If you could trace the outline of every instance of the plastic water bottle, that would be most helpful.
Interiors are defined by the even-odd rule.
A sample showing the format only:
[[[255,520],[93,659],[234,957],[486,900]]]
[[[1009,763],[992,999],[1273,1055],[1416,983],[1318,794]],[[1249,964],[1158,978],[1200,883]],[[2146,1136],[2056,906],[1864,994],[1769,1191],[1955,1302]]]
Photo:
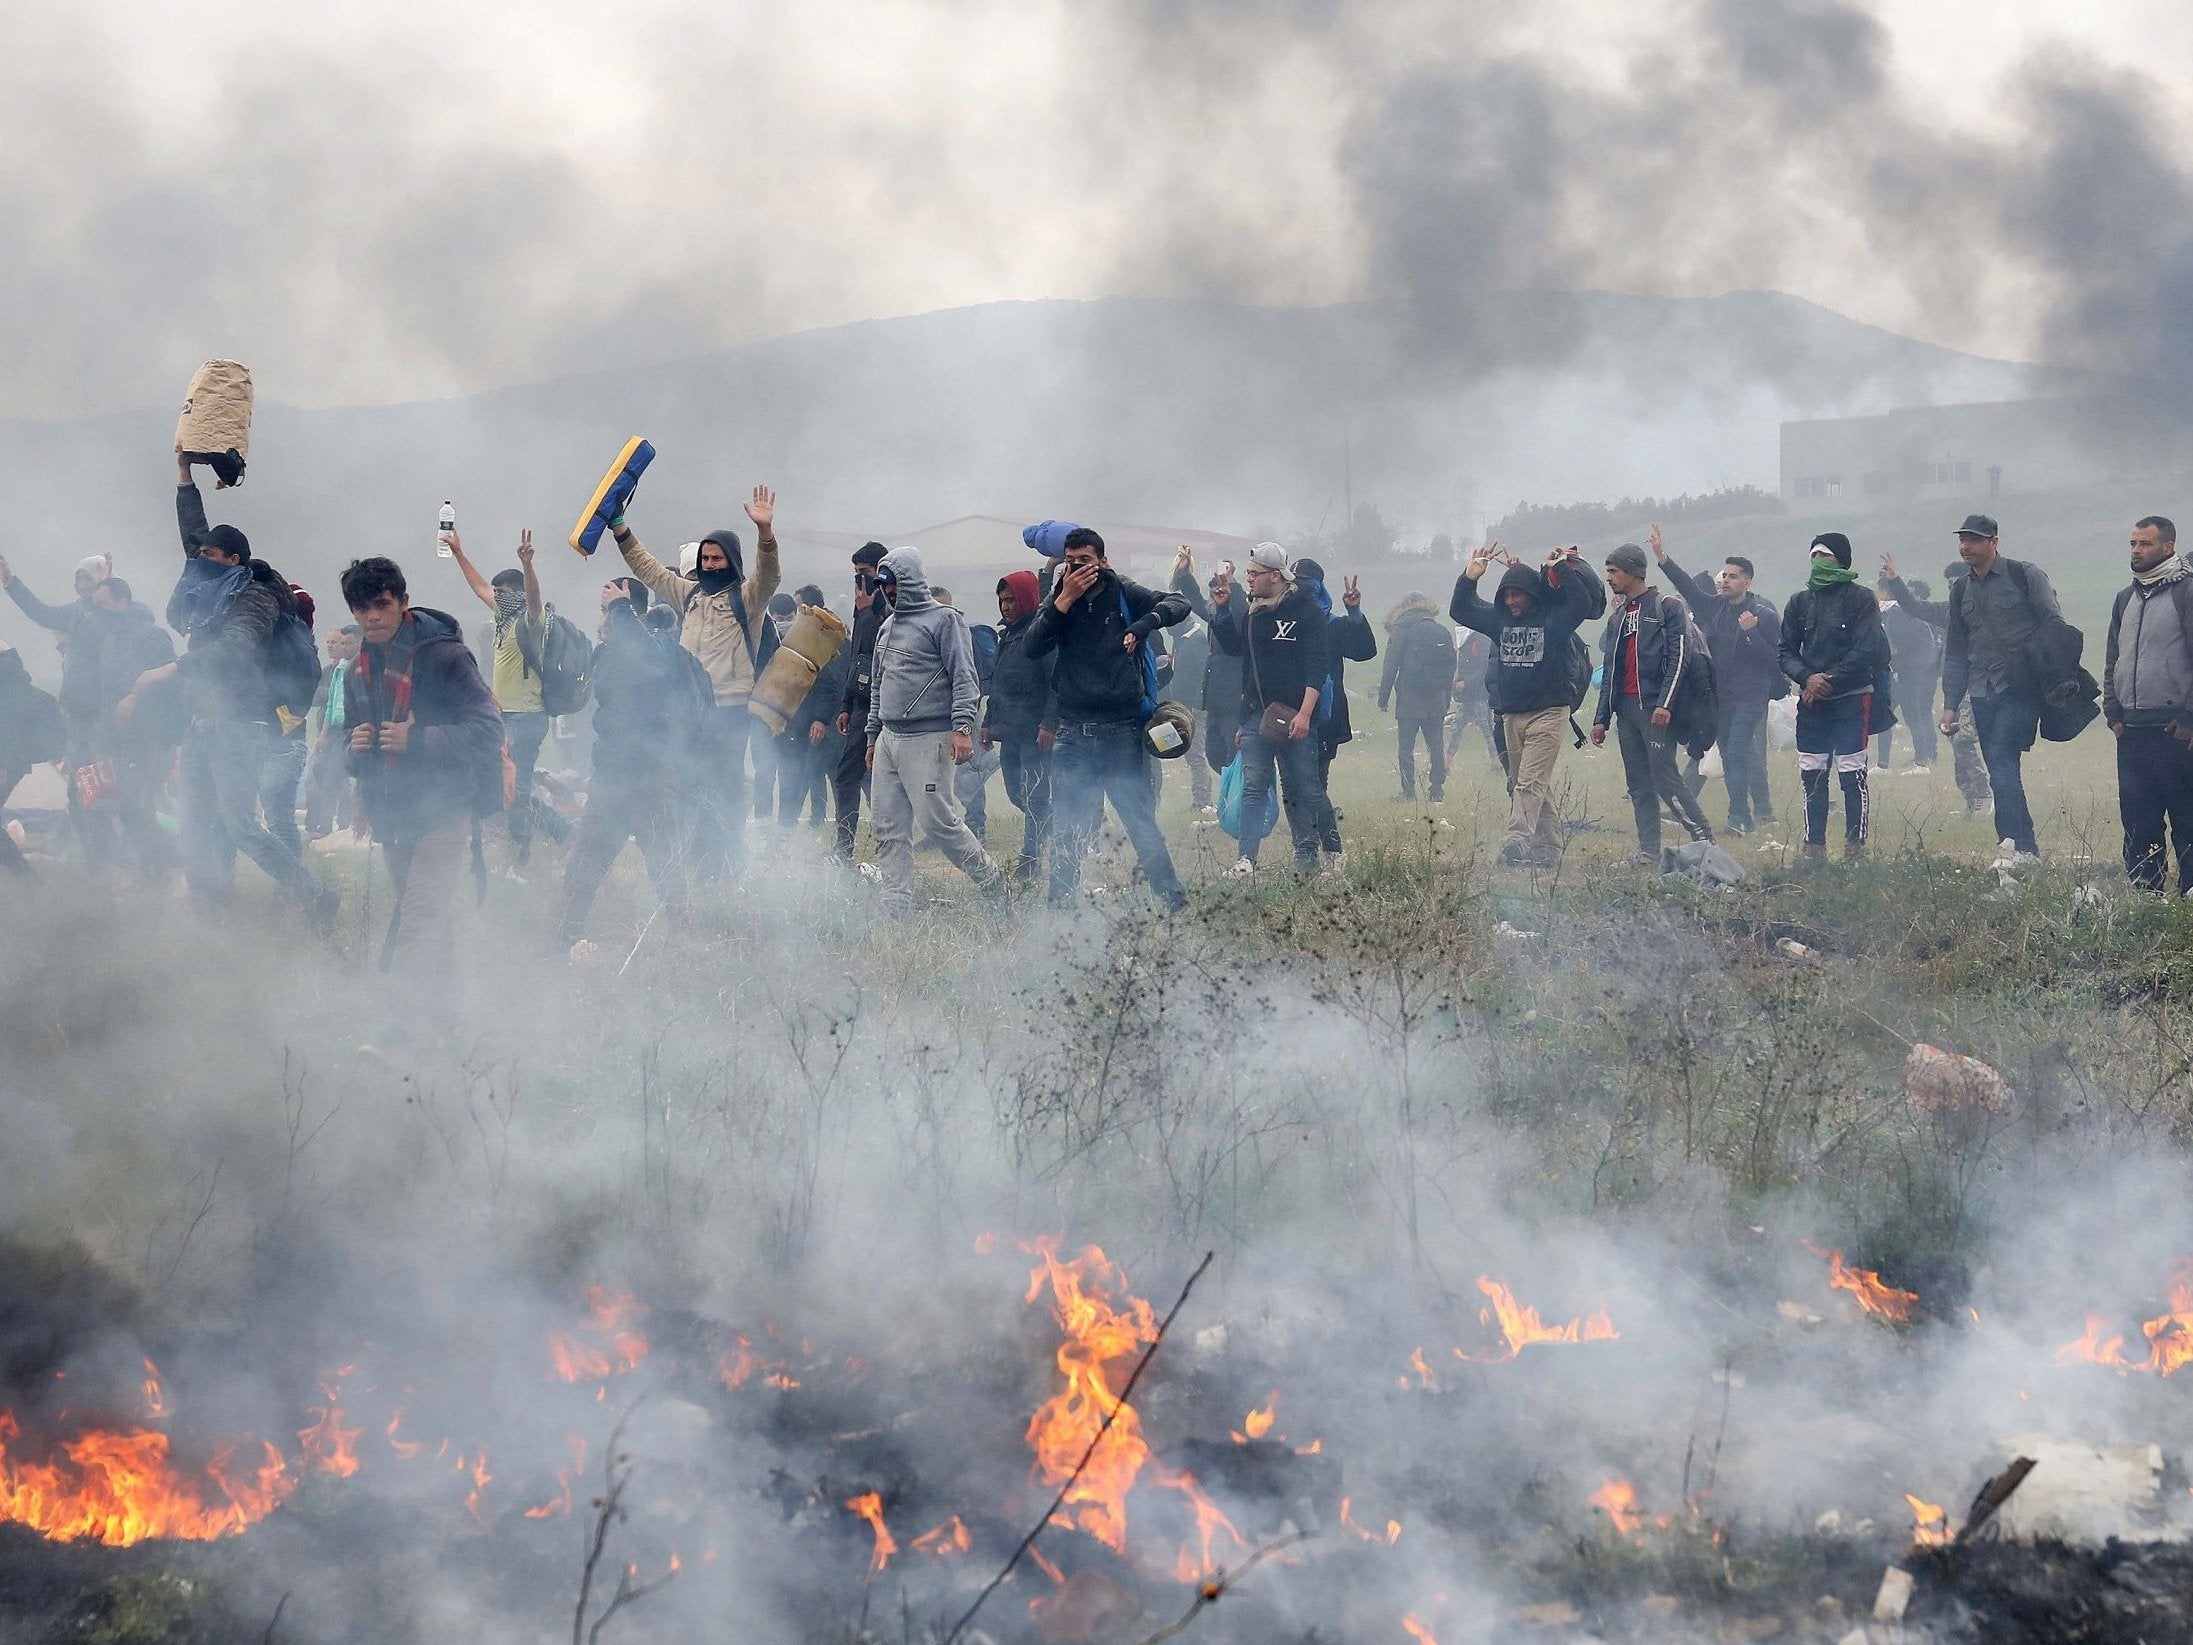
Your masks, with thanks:
[[[456,517],[453,503],[445,500],[440,509],[436,550],[439,557],[448,558],[453,557],[449,539],[456,529]]]

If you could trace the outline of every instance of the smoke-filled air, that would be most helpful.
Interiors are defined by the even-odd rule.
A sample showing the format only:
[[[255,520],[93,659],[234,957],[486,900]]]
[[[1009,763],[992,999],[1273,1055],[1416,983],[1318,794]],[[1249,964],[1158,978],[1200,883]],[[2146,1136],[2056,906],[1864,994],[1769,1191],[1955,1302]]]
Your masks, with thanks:
[[[2193,31],[2162,0],[1552,0],[818,0],[806,6],[115,3],[14,8],[0,66],[0,784],[0,1645],[2193,1645],[2193,578],[2173,518],[2193,515]]]

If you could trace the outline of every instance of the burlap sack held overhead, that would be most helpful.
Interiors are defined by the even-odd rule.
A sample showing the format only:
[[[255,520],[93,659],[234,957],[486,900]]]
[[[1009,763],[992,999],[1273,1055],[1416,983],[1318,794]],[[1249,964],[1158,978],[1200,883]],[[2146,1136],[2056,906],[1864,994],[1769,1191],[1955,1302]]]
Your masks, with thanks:
[[[823,607],[809,607],[802,609],[786,629],[778,647],[749,698],[749,711],[775,734],[781,734],[806,697],[821,669],[831,663],[850,636],[845,622]]]
[[[232,360],[212,360],[201,366],[192,378],[176,429],[176,447],[180,453],[215,470],[218,489],[241,484],[249,454],[253,391],[249,368]]]

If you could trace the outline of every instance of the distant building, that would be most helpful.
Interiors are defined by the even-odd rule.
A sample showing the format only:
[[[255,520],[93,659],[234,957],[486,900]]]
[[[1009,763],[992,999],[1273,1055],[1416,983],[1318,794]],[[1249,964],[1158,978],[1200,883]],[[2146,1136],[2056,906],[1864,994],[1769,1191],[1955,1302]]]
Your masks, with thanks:
[[[2124,479],[2193,473],[2193,426],[2178,411],[2129,395],[1906,408],[1874,416],[1785,422],[1780,429],[1781,496],[1807,513],[1860,513],[1916,502],[1977,505],[2008,495],[2039,493]]]

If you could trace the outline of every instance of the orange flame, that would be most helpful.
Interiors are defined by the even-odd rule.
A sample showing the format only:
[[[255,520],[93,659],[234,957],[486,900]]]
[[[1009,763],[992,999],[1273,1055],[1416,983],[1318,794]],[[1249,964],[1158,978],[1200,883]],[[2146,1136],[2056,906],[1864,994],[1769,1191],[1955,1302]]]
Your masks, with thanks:
[[[494,1476],[488,1471],[488,1455],[483,1447],[469,1471],[473,1482],[472,1488],[465,1498],[464,1507],[483,1528],[493,1530],[493,1518],[481,1508],[482,1495]]]
[[[1057,1261],[1057,1239],[1045,1237],[1023,1248],[1039,1256],[1025,1300],[1032,1304],[1049,1285],[1053,1316],[1065,1335],[1055,1359],[1065,1385],[1036,1411],[1025,1434],[1042,1481],[1055,1485],[1066,1481],[1094,1442],[1088,1463],[1065,1497],[1069,1521],[1120,1553],[1125,1552],[1126,1498],[1150,1453],[1136,1411],[1120,1399],[1115,1383],[1128,1373],[1123,1362],[1156,1337],[1157,1325],[1148,1301],[1128,1294],[1126,1279],[1093,1244],[1068,1264]],[[1108,1414],[1112,1425],[1096,1438]]]
[[[1884,1283],[1877,1272],[1846,1266],[1841,1249],[1824,1251],[1805,1240],[1804,1248],[1827,1261],[1829,1265],[1828,1281],[1831,1287],[1850,1293],[1865,1312],[1893,1322],[1908,1323],[1915,1319],[1919,1296],[1915,1293],[1896,1289]]]
[[[872,1573],[881,1572],[886,1568],[891,1557],[901,1550],[885,1524],[880,1494],[872,1491],[846,1501],[844,1506],[867,1522],[873,1533],[874,1541],[869,1568]]]
[[[1637,1493],[1633,1484],[1625,1480],[1607,1480],[1588,1500],[1591,1505],[1607,1513],[1617,1534],[1626,1537],[1633,1535],[1642,1527],[1643,1516],[1637,1509]]]
[[[320,1381],[321,1392],[327,1404],[310,1408],[318,1420],[298,1433],[304,1459],[318,1469],[339,1478],[349,1478],[357,1473],[360,1465],[354,1448],[363,1428],[345,1428],[341,1426],[344,1413],[340,1404],[342,1379],[352,1374],[354,1367],[346,1366],[323,1375]]]
[[[37,1463],[10,1458],[7,1442],[20,1436],[14,1415],[0,1410],[0,1521],[20,1523],[52,1540],[90,1539],[115,1547],[153,1538],[206,1541],[237,1534],[274,1511],[295,1489],[282,1457],[271,1443],[264,1443],[264,1460],[244,1478],[231,1471],[232,1446],[220,1448],[196,1478],[179,1472],[172,1462],[170,1437],[158,1431],[88,1431],[59,1444],[61,1459]]]
[[[524,1518],[541,1519],[569,1514],[573,1506],[575,1482],[582,1471],[588,1445],[583,1436],[574,1433],[566,1435],[571,1457],[568,1467],[557,1470],[555,1476],[561,1489],[558,1496],[524,1511]]]
[[[585,1332],[594,1339],[591,1343],[572,1333],[554,1332],[548,1342],[556,1376],[567,1383],[600,1382],[632,1370],[650,1353],[649,1341],[633,1324],[646,1311],[633,1296],[593,1285],[584,1292],[589,1321]]]
[[[166,1418],[170,1413],[155,1363],[148,1357],[143,1360],[146,1377],[143,1387],[143,1399],[147,1420],[158,1420]]]
[[[914,1549],[942,1557],[947,1557],[968,1552],[972,1546],[970,1533],[958,1515],[953,1515],[948,1521],[915,1538],[911,1545]]]
[[[789,1361],[767,1359],[755,1351],[750,1338],[742,1334],[734,1339],[733,1345],[719,1357],[717,1369],[719,1378],[729,1388],[738,1389],[759,1373],[767,1386],[786,1390],[799,1388],[799,1381],[791,1375]]]
[[[1418,1387],[1425,1389],[1437,1389],[1439,1384],[1426,1358],[1422,1346],[1412,1349],[1409,1362],[1416,1375]],[[1401,1386],[1406,1388],[1409,1384],[1405,1378],[1401,1380]]]
[[[1399,1521],[1390,1519],[1386,1521],[1383,1535],[1360,1524],[1352,1515],[1352,1499],[1344,1496],[1339,1505],[1338,1523],[1360,1540],[1373,1543],[1383,1542],[1389,1546],[1398,1541],[1402,1528]]]
[[[1525,1347],[1537,1344],[1575,1343],[1617,1340],[1619,1335],[1604,1307],[1559,1327],[1548,1327],[1533,1307],[1519,1303],[1511,1290],[1488,1276],[1479,1276],[1476,1284],[1493,1306],[1480,1311],[1480,1320],[1489,1327],[1497,1325],[1502,1340],[1499,1346],[1484,1356],[1473,1356],[1457,1348],[1454,1355],[1465,1362],[1497,1363],[1517,1358]]]
[[[1265,1406],[1261,1409],[1248,1413],[1244,1420],[1244,1429],[1247,1440],[1262,1439],[1269,1433],[1276,1419],[1276,1411],[1279,1395],[1276,1390],[1271,1393]]]
[[[1175,1473],[1159,1465],[1152,1473],[1153,1483],[1182,1492],[1188,1499],[1196,1521],[1197,1546],[1194,1554],[1185,1546],[1180,1549],[1176,1564],[1176,1575],[1183,1581],[1193,1581],[1216,1575],[1219,1569],[1213,1554],[1214,1538],[1222,1532],[1238,1551],[1246,1549],[1247,1543],[1225,1514],[1203,1491],[1192,1473],[1185,1470]]]
[[[1905,1499],[1910,1506],[1914,1519],[1912,1545],[1916,1547],[1936,1547],[1949,1545],[1951,1538],[1945,1509],[1941,1506],[1928,1503],[1906,1492]]]
[[[403,1416],[402,1409],[393,1410],[385,1432],[390,1448],[400,1460],[411,1460],[417,1457],[422,1447],[420,1443],[398,1439],[397,1434]]]
[[[1400,1521],[1389,1519],[1386,1524],[1385,1542],[1390,1546],[1398,1542],[1402,1529]]]
[[[1413,1614],[1404,1614],[1400,1619],[1402,1627],[1417,1645],[1440,1645],[1426,1624]]]
[[[2087,1316],[2083,1337],[2057,1351],[2056,1358],[2062,1364],[2085,1362],[2103,1365],[2120,1371],[2169,1376],[2193,1361],[2193,1258],[2183,1259],[2169,1281],[2170,1307],[2165,1313],[2142,1324],[2141,1330],[2149,1345],[2145,1360],[2131,1359],[2124,1354],[2125,1335],[2105,1335],[2109,1323],[2100,1316]]]

